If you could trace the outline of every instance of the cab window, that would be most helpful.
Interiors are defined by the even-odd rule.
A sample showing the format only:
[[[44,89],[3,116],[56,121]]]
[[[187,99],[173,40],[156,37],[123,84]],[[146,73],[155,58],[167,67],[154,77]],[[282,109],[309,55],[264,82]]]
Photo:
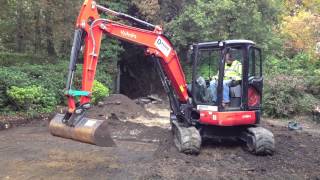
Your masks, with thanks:
[[[262,76],[261,61],[261,53],[260,49],[253,47],[252,46],[249,50],[249,77],[254,77],[258,78]]]

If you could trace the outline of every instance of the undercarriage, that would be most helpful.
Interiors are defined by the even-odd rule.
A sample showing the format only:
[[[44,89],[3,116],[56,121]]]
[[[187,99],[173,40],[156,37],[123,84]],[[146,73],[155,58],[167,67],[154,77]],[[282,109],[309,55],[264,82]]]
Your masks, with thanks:
[[[187,126],[180,122],[175,119],[171,119],[172,131],[174,138],[174,143],[178,150],[183,153],[188,154],[199,154],[201,145],[203,140],[205,139],[209,141],[215,140],[221,142],[225,140],[230,139],[243,142],[245,145],[245,149],[249,152],[256,155],[272,155],[275,150],[275,142],[273,134],[268,130],[262,127],[256,126],[249,126],[229,127],[207,126],[199,126],[198,130],[195,126]]]

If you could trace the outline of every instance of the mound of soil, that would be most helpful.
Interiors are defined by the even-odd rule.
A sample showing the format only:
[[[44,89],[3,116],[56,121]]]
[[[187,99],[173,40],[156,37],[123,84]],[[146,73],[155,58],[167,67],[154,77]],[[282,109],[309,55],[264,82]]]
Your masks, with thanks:
[[[87,112],[86,116],[92,118],[105,120],[106,118],[115,117],[119,119],[127,119],[132,118],[130,119],[136,118],[140,116],[144,116],[148,117],[151,116],[151,113],[145,110],[142,106],[138,105],[132,100],[126,96],[121,94],[112,94],[104,99],[99,105],[92,108]]]

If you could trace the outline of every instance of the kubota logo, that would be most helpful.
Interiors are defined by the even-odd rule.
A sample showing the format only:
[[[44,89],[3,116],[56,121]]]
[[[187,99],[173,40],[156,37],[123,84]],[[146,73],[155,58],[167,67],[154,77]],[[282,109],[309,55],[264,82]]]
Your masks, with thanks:
[[[172,49],[171,47],[164,39],[159,36],[158,37],[155,42],[155,46],[167,57],[168,57]]]
[[[129,32],[127,31],[121,30],[121,32],[120,32],[122,36],[125,36],[129,38],[136,39],[137,37],[137,35]]]

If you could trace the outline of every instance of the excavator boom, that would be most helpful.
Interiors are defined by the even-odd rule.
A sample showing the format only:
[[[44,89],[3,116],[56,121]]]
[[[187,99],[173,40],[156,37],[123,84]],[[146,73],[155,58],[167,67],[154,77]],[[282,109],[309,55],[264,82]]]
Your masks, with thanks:
[[[80,105],[90,103],[90,93],[91,93],[99,55],[101,41],[103,34],[105,34],[130,42],[140,45],[146,48],[146,54],[159,59],[165,74],[170,82],[175,93],[178,97],[179,101],[184,102],[188,100],[187,88],[184,74],[179,61],[177,54],[169,40],[162,34],[162,28],[143,21],[122,13],[119,13],[99,5],[97,5],[93,0],[87,0],[82,6],[81,11],[77,20],[76,31],[82,31],[79,36],[83,36],[85,46],[84,55],[82,86],[82,90],[83,94],[89,94],[81,96]],[[120,18],[138,23],[152,30],[138,28],[126,25],[107,19],[100,18],[99,12],[103,12]],[[70,113],[74,112],[76,108],[74,102],[72,94],[73,90],[71,90],[72,72],[69,72],[70,76],[67,86],[67,94],[69,101],[69,111]],[[77,49],[71,54],[71,62],[75,62],[77,57]],[[69,70],[75,66],[75,63],[71,63]],[[80,42],[76,42],[75,45],[80,44]],[[79,41],[80,38],[76,40]]]
[[[80,13],[77,19],[73,45],[71,53],[68,77],[65,94],[68,100],[68,111],[64,116],[58,115],[51,121],[50,128],[52,134],[55,135],[74,139],[94,144],[101,144],[101,137],[99,143],[95,141],[96,130],[102,131],[95,124],[104,124],[98,120],[84,118],[85,111],[90,108],[91,96],[99,55],[101,41],[104,34],[129,42],[139,45],[145,48],[145,53],[153,58],[159,69],[157,69],[170,100],[171,107],[175,115],[182,117],[181,104],[186,104],[189,98],[187,91],[187,87],[185,77],[176,52],[171,43],[162,33],[162,28],[138,19],[126,14],[119,13],[97,4],[92,0],[86,0],[81,7]],[[74,90],[72,84],[75,73],[77,61],[82,44],[84,44],[83,58],[82,90]],[[99,13],[104,13],[122,19],[137,23],[141,26],[145,27],[145,29],[130,26],[108,19],[101,18]],[[76,102],[76,97],[80,97],[80,102]],[[94,124],[92,129],[88,124]]]

